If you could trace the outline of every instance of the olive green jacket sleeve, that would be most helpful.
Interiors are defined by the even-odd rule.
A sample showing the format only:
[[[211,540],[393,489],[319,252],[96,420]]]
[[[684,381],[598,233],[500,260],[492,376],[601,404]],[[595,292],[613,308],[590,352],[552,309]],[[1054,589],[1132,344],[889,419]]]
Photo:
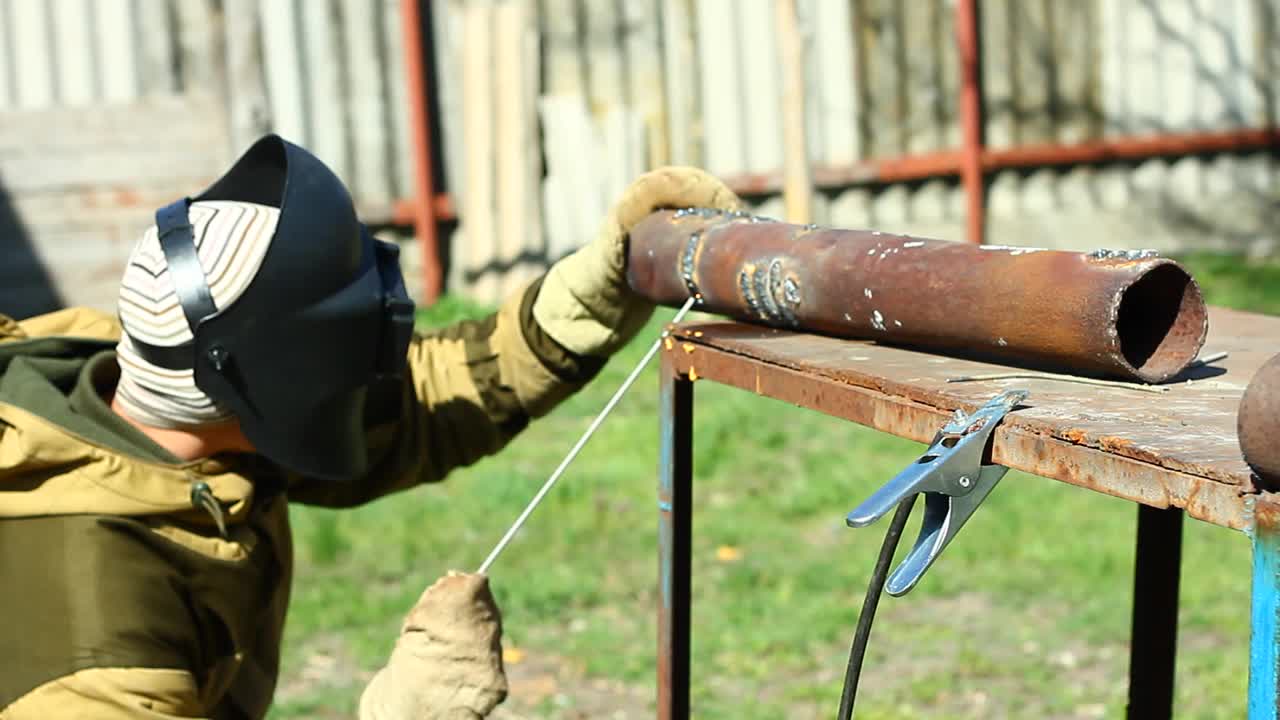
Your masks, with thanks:
[[[470,464],[501,449],[533,419],[543,415],[593,377],[604,364],[604,358],[572,354],[545,332],[534,319],[532,309],[542,283],[541,278],[507,300],[497,312],[481,320],[465,322],[415,337],[409,348],[407,378],[391,385],[375,387],[371,392],[367,420],[371,467],[364,477],[345,484],[303,479],[291,483],[289,498],[302,503],[337,507],[357,505],[419,483],[441,481],[452,469]]]

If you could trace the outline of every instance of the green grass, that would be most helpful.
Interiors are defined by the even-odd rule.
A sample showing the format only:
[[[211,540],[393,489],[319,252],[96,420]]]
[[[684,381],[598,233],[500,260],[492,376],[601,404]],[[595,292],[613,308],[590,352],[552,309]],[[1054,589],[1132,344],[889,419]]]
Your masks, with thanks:
[[[838,702],[845,655],[881,531],[845,529],[844,513],[918,454],[920,446],[741,391],[699,382],[696,403],[693,662],[695,716],[707,718],[831,717]],[[1028,474],[1011,473],[914,593],[882,602],[859,702],[860,718],[989,717],[1124,717],[1135,506]],[[655,646],[657,397],[655,370],[651,367],[492,570],[493,584],[505,617],[505,644],[525,650],[525,660],[509,667],[514,691],[507,705],[526,717],[598,717],[609,702],[632,718],[651,715]],[[449,568],[474,569],[641,354],[669,313],[662,313],[587,389],[532,426],[502,453],[454,474],[447,482],[406,492],[348,512],[293,508],[298,566],[275,717],[349,716],[368,674],[385,660],[401,617],[424,587]],[[1185,534],[1178,685],[1178,717],[1235,718],[1244,714],[1248,630],[1249,542],[1240,534],[1189,520]],[[1196,254],[1186,259],[1211,302],[1280,314],[1280,264]],[[425,324],[442,324],[484,309],[448,299],[422,315]],[[554,694],[519,680],[550,675]],[[736,561],[716,558],[722,545],[741,550]],[[615,689],[599,702],[599,683]]]

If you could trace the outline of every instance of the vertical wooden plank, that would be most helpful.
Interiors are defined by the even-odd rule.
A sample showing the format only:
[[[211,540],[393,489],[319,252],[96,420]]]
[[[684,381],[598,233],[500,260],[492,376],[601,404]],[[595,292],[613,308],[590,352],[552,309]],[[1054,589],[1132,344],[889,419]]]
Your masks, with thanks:
[[[525,59],[523,49],[523,9],[521,0],[497,0],[492,15],[493,52],[492,61],[493,85],[495,188],[494,256],[492,260],[499,294],[505,296],[514,290],[526,234],[538,234],[538,229],[524,227],[526,193],[535,189],[537,185],[530,185],[522,167],[525,163],[524,142],[524,113],[526,86],[520,65]]]
[[[857,105],[851,9],[852,3],[843,1],[807,0],[800,5],[802,25],[812,37],[808,44],[807,70],[811,95],[809,102],[811,121],[808,127],[816,137],[810,139],[811,158],[818,163],[830,166],[844,166],[854,163],[861,155],[856,119],[859,109]]]
[[[1203,100],[1199,95],[1201,84],[1197,75],[1199,62],[1197,49],[1193,40],[1196,33],[1195,0],[1167,0],[1163,4],[1141,9],[1147,14],[1159,60],[1157,94],[1150,99],[1161,103],[1166,116],[1165,121],[1171,131],[1188,132],[1198,129],[1201,112],[1200,105]],[[1157,123],[1161,105],[1153,104],[1144,109],[1144,115]]]
[[[1256,62],[1254,22],[1254,5],[1266,0],[1196,0],[1198,60],[1202,68],[1197,74],[1200,85],[1198,96],[1206,100],[1200,104],[1199,126],[1206,128],[1239,128],[1253,126],[1261,114],[1263,99],[1254,79],[1266,77]]]
[[[548,259],[553,261],[577,248],[590,237],[590,226],[586,216],[594,211],[603,192],[597,177],[594,156],[597,149],[597,131],[586,105],[589,97],[586,10],[578,0],[540,0],[540,27],[543,34],[545,67],[542,95],[538,108],[543,128],[547,173],[542,194],[546,222]]]
[[[614,107],[626,104],[628,91],[626,75],[623,68],[623,57],[620,45],[620,24],[621,18],[617,4],[611,1],[585,0],[581,6],[585,23],[582,36],[585,50],[586,76],[591,110],[598,117]]]
[[[542,191],[548,259],[553,261],[573,250],[586,240],[588,229],[579,227],[582,213],[579,191],[594,192],[580,175],[588,170],[585,161],[578,155],[583,145],[594,148],[594,131],[589,120],[573,115],[579,109],[586,114],[587,81],[584,61],[582,17],[578,0],[539,0],[539,24],[543,42],[544,78],[538,110],[542,122],[547,171]],[[577,141],[579,148],[574,147],[577,122],[586,122]],[[593,210],[597,203],[589,202]]]
[[[1104,135],[1113,136],[1127,132],[1131,126],[1130,117],[1131,112],[1129,87],[1130,75],[1120,71],[1127,58],[1127,37],[1131,31],[1130,14],[1125,7],[1114,0],[1100,0],[1099,21],[1101,31],[1100,54],[1101,78],[1100,85]],[[1134,68],[1132,72],[1139,73],[1148,68]]]
[[[444,171],[444,186],[457,204],[465,190],[464,168],[462,153],[466,134],[461,122],[460,75],[457,62],[461,51],[458,43],[461,36],[461,17],[456,0],[438,0],[427,4],[432,12],[433,30],[430,59],[434,65],[435,88],[438,101],[441,137],[436,146],[436,156]],[[400,59],[396,57],[386,59],[389,66],[384,69],[388,76],[386,82],[391,83],[392,67],[399,67]],[[389,133],[393,132],[393,117],[398,111],[392,102],[387,120]],[[390,138],[388,148],[395,154],[395,138]],[[388,165],[389,171],[395,166]]]
[[[258,9],[258,0],[224,0],[224,27],[227,87],[226,98],[228,105],[231,154],[238,156],[252,143],[271,128],[270,100],[267,93],[261,19]]]
[[[765,0],[739,5],[737,13],[738,33],[734,39],[737,59],[741,71],[737,74],[739,103],[731,110],[744,118],[746,171],[758,173],[777,172],[783,165],[782,140],[782,122],[779,104],[781,81],[778,65],[778,49],[771,3]]]
[[[643,118],[637,113],[623,106],[611,109],[596,122],[601,127],[602,153],[603,161],[599,168],[599,174],[604,178],[605,204],[620,195],[632,181],[643,172],[646,164],[646,138]],[[595,217],[585,217],[584,223],[594,224],[599,222],[600,214]]]
[[[643,168],[645,135],[632,106],[634,74],[627,72],[622,22],[624,18],[620,2],[593,2],[584,0],[580,5],[583,21],[581,40],[584,52],[589,109],[603,144],[599,151],[583,160],[597,164],[581,174],[586,177],[594,177],[608,200],[616,197]],[[572,207],[580,216],[577,225],[594,228],[601,216],[586,203],[577,203]]]
[[[1257,89],[1259,96],[1260,107],[1254,123],[1264,126],[1274,127],[1280,124],[1280,48],[1280,0],[1258,0],[1254,7],[1253,24],[1255,55],[1254,61],[1257,68]]]
[[[496,259],[502,274],[498,284],[503,296],[510,295],[533,277],[538,269],[536,259],[542,252],[542,228],[540,206],[541,161],[538,143],[536,105],[537,86],[540,73],[538,36],[532,10],[532,0],[502,0],[493,11],[494,58],[493,65],[495,87],[502,90],[495,95],[496,129]]]
[[[868,0],[850,0],[851,24],[851,35],[853,47],[853,73],[852,80],[856,102],[855,129],[859,151],[859,159],[868,157],[872,150],[872,121],[871,112],[873,92],[869,75],[872,40],[870,30]]]
[[[52,18],[52,31],[56,38],[44,51],[54,56],[53,63],[56,69],[57,102],[61,105],[82,106],[93,102],[96,94],[90,25],[89,0],[54,0],[50,3]]]
[[[266,85],[269,94],[272,120],[275,131],[287,140],[305,146],[310,144],[310,138],[307,131],[304,94],[303,59],[299,44],[296,5],[297,0],[273,0],[259,4],[262,27],[271,28],[271,41],[264,43]]]
[[[982,0],[980,7],[981,56],[983,83],[984,140],[987,147],[1006,148],[1015,144],[1015,126],[1013,90],[1011,80],[1011,69],[1015,65],[1014,46],[1009,27],[1011,4],[1018,0]],[[955,47],[953,39],[951,49]]]
[[[696,0],[696,23],[699,76],[701,83],[701,124],[705,150],[704,160],[707,170],[718,175],[732,175],[746,170],[745,137],[739,79],[742,71],[736,59],[736,30],[730,20],[737,14],[732,0]]]
[[[641,118],[644,131],[644,145],[647,149],[641,169],[668,163],[670,152],[664,107],[665,101],[660,46],[660,21],[658,0],[629,0],[620,4],[623,16],[621,26],[627,73],[628,104]]]
[[[522,190],[523,226],[520,233],[524,240],[524,257],[514,281],[520,286],[543,273],[549,264],[547,257],[547,244],[543,221],[542,180],[545,174],[542,139],[540,135],[538,99],[542,83],[542,39],[540,33],[535,0],[519,0],[521,14],[519,28],[522,38],[520,63],[521,77],[521,151],[520,162],[513,170],[524,178]],[[513,287],[509,292],[515,292],[519,287]]]
[[[859,64],[858,76],[865,100],[860,105],[864,152],[869,157],[897,157],[905,151],[905,140],[907,132],[904,102],[905,94],[901,85],[904,69],[901,56],[905,52],[902,48],[901,7],[892,0],[855,0],[855,27]]]
[[[139,77],[139,91],[140,95],[167,94],[179,91],[180,78],[175,74],[177,43],[173,31],[173,24],[177,17],[176,7],[167,0],[136,0]],[[234,38],[225,30],[232,23],[241,24],[244,19],[233,17],[232,8],[233,3],[225,3],[222,15],[224,41],[242,42]],[[256,9],[249,5],[248,11],[256,15]]]
[[[586,95],[586,72],[581,51],[582,41],[578,3],[574,0],[539,0],[539,23],[542,36],[545,71],[542,93],[548,95]]]
[[[407,86],[404,63],[404,50],[400,23],[399,0],[381,0],[383,4],[383,39],[387,64],[393,146],[392,157],[393,195],[399,198],[410,197],[414,194],[412,176],[412,148],[410,140]],[[446,0],[432,0],[427,4],[435,5]],[[448,147],[441,150],[448,157]],[[459,31],[455,37],[461,36],[460,26]]]
[[[954,71],[958,53],[955,40],[954,15],[941,0],[922,0],[901,5],[901,56],[905,61],[897,71],[902,75],[900,83],[905,97],[901,104],[906,120],[906,151],[911,155],[941,150],[949,137],[948,129],[958,127],[958,116],[955,111],[959,90],[953,74],[950,78],[944,75],[947,69]]]
[[[461,215],[467,244],[466,269],[473,297],[484,302],[498,301],[498,286],[492,265],[497,255],[495,243],[494,198],[495,193],[493,123],[494,119],[494,84],[491,69],[493,56],[492,7],[489,3],[472,1],[464,6],[463,57],[462,61],[463,91],[463,121],[468,133],[465,150],[467,183],[467,193]]]
[[[395,199],[391,192],[389,123],[387,116],[389,108],[384,61],[380,51],[383,5],[365,0],[342,0],[342,34],[348,80],[344,100],[348,109],[348,156],[351,162],[347,172],[353,194],[365,204],[390,205]]]
[[[14,63],[14,83],[17,108],[30,109],[52,106],[56,100],[57,77],[52,54],[48,52],[52,30],[48,4],[42,3],[14,2],[8,7],[12,29],[10,33]]]
[[[782,113],[782,134],[785,220],[794,223],[810,223],[813,217],[812,198],[813,191],[809,161],[809,148],[805,135],[805,111],[807,106],[805,88],[804,56],[795,0],[774,0],[776,37],[779,54],[778,64],[781,70],[781,90],[778,103]]]
[[[673,164],[696,165],[701,164],[701,126],[698,122],[698,105],[697,90],[698,57],[694,35],[695,19],[691,0],[661,0],[663,68],[665,84],[669,156],[668,161]]]
[[[542,126],[547,170],[542,192],[544,214],[546,221],[546,251],[548,260],[553,261],[571,252],[589,239],[604,206],[606,191],[599,131],[588,106],[590,94],[587,67],[591,51],[587,50],[586,8],[577,0],[540,0],[540,28],[543,35],[543,56],[546,63],[541,97],[538,102],[538,111]]]
[[[1054,59],[1056,45],[1059,41],[1054,32],[1054,12],[1052,0],[1032,0],[1026,3],[1015,0],[1010,4],[1010,30],[1009,41],[1013,50],[1013,62],[1010,68],[1014,123],[1014,144],[1027,144],[1051,142],[1055,135],[1051,104],[1058,94],[1058,77]]]
[[[934,49],[931,71],[933,79],[930,90],[932,117],[936,149],[949,149],[960,147],[962,143],[961,114],[961,62],[956,40],[955,14],[952,2],[945,0],[933,0],[931,9],[930,30]],[[979,15],[983,12],[979,2]]]
[[[1055,32],[1060,39],[1055,46],[1055,66],[1058,74],[1057,97],[1051,98],[1056,121],[1056,140],[1063,143],[1077,143],[1098,137],[1101,130],[1101,111],[1098,93],[1100,73],[1100,59],[1098,55],[1098,42],[1099,32],[1095,2],[1069,2],[1052,5]]]
[[[347,115],[341,109],[345,107],[344,54],[339,38],[337,10],[337,0],[309,0],[300,5],[302,25],[302,60],[308,67],[305,77],[309,85],[305,95],[308,103],[304,109],[311,132],[308,147],[344,181],[349,181],[350,171],[347,138]]]
[[[586,98],[582,95],[544,95],[539,101],[539,114],[542,124],[548,175],[544,187],[544,203],[547,219],[547,256],[553,261],[573,250],[592,237],[607,207],[606,182],[603,169],[593,158],[605,152],[599,131],[586,105]]]
[[[819,33],[816,26],[816,22],[823,6],[833,6],[818,0],[796,0],[796,22],[801,39],[804,100],[806,104],[803,113],[807,158],[811,165],[821,166],[829,164],[824,160],[825,152],[827,119],[824,109],[826,102],[826,89],[823,83],[822,61],[819,45]],[[782,109],[785,117],[786,107]],[[837,68],[832,68],[833,75]]]
[[[216,12],[217,6],[211,3],[199,2],[175,2],[171,5],[177,29],[176,51],[179,55],[177,86],[180,91],[197,91],[216,92],[221,75],[222,58],[219,50],[222,30]]]
[[[97,24],[95,31],[99,40],[100,55],[99,60],[102,76],[102,98],[108,102],[128,102],[140,96],[140,79],[133,21],[134,4],[129,0],[97,0],[95,17]]]
[[[1190,0],[1169,0],[1153,5],[1132,3],[1119,0],[1104,0],[1102,22],[1104,40],[1103,61],[1103,103],[1107,113],[1107,129],[1110,134],[1136,134],[1158,132],[1185,132],[1193,129],[1197,112],[1193,75],[1195,71],[1194,49],[1187,42],[1191,28]]]
[[[15,59],[10,36],[16,34],[10,6],[10,0],[0,0],[0,110],[10,109],[16,105],[15,90]]]

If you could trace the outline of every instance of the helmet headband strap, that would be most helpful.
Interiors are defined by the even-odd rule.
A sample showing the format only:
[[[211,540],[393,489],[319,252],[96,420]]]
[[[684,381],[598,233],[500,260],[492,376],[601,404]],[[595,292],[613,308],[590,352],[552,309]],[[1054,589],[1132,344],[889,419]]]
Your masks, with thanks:
[[[169,274],[174,285],[175,292],[193,335],[203,319],[218,312],[197,254],[193,228],[189,220],[189,201],[183,198],[156,211],[156,222],[159,244],[164,254]]]
[[[183,198],[160,209],[155,214],[158,239],[175,292],[193,337],[200,322],[218,311],[198,257],[194,236],[194,230],[189,219],[189,199]],[[175,346],[156,346],[131,337],[135,350],[150,363],[171,370],[191,369],[194,365],[194,345],[192,340]]]

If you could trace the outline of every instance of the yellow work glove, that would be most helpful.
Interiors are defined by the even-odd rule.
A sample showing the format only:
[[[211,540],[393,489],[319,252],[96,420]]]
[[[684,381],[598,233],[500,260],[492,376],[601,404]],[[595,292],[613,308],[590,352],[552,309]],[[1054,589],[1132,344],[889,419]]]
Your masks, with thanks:
[[[426,589],[405,619],[399,638],[388,662],[369,683],[360,699],[359,720],[474,720],[485,717],[507,696],[507,684],[501,657],[501,617],[489,588],[487,576],[451,572]]]
[[[551,266],[531,311],[539,326],[566,349],[579,355],[605,357],[627,343],[648,320],[654,309],[652,304],[631,290],[626,279],[628,234],[637,223],[656,210],[695,207],[736,210],[740,207],[740,200],[723,182],[702,170],[688,167],[665,167],[643,174],[627,188],[613,206],[594,240]]]

